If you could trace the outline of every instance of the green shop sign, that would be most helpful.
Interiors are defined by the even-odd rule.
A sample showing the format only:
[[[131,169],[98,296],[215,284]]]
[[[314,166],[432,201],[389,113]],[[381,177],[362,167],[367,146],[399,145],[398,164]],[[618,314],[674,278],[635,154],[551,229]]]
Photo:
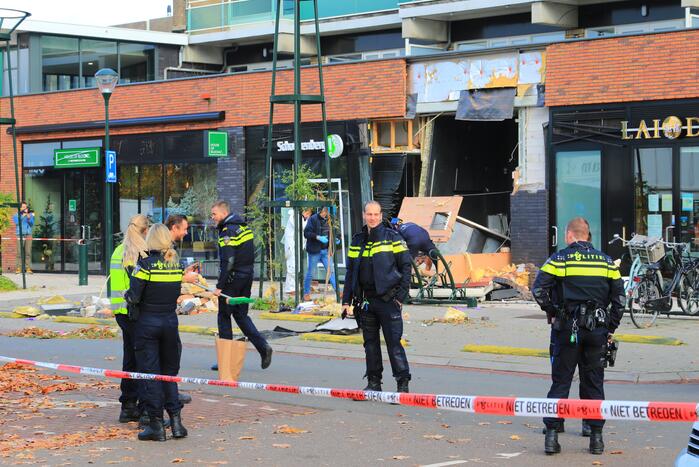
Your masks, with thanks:
[[[224,131],[207,131],[207,140],[206,156],[211,157],[228,157],[228,133]]]
[[[74,149],[54,149],[54,168],[73,168],[96,167],[100,167],[100,156],[101,148],[78,148]]]

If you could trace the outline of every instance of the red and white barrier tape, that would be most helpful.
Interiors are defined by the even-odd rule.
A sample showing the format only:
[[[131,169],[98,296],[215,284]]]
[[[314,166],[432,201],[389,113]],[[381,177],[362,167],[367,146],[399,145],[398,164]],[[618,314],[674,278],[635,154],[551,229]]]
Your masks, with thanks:
[[[149,374],[50,363],[0,356],[0,361],[46,368],[78,374],[123,379],[138,379],[247,389],[322,397],[357,400],[363,400],[402,405],[473,413],[506,416],[576,418],[616,420],[648,421],[663,422],[692,422],[697,420],[698,404],[693,402],[657,402],[531,398],[426,394],[383,392],[285,385],[234,381],[226,381],[198,378]]]

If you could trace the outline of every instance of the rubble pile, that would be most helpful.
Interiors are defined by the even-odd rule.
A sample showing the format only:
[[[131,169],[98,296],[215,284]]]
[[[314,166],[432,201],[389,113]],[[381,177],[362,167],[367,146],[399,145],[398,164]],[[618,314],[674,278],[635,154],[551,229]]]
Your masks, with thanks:
[[[218,298],[213,293],[198,285],[191,283],[183,283],[181,289],[181,294],[177,301],[177,314],[184,315],[192,315],[209,312],[218,312]],[[208,286],[205,278],[199,275],[199,283],[205,286]]]

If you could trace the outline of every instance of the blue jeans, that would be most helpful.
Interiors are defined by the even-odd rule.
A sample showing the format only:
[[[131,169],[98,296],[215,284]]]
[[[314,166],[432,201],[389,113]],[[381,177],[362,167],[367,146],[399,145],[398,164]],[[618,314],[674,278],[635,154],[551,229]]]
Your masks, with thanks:
[[[327,271],[328,269],[328,250],[324,249],[317,253],[307,253],[308,259],[308,266],[304,282],[304,295],[310,294],[311,282],[316,273],[318,262],[322,264]],[[337,289],[334,275],[331,271],[330,279],[330,283],[336,291]]]

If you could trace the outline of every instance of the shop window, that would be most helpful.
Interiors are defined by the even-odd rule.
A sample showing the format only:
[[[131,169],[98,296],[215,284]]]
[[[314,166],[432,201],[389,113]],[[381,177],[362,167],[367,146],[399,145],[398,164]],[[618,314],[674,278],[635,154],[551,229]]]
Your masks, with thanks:
[[[681,189],[680,196],[680,241],[690,244],[692,253],[699,252],[699,147],[680,147],[680,181]]]
[[[635,176],[635,233],[664,239],[665,229],[673,224],[673,213],[672,148],[641,148],[636,150],[634,154]]]
[[[154,80],[154,58],[155,46],[147,44],[123,43],[119,43],[119,48],[120,68],[119,72],[120,78],[120,83],[126,83],[150,81]]]
[[[81,87],[92,87],[96,86],[94,75],[100,69],[105,68],[118,69],[118,65],[117,46],[116,42],[98,40],[82,39],[80,44],[81,72],[82,76],[81,83]]]
[[[160,163],[156,165],[119,165],[118,184],[119,216],[119,225],[122,232],[127,228],[130,217],[139,213],[144,214],[153,222],[163,222],[163,167]]]
[[[61,237],[61,227],[62,215],[61,208],[63,177],[61,172],[51,169],[33,169],[25,171],[24,188],[24,196],[29,206],[35,212],[35,225],[33,231],[33,237],[48,239]],[[36,271],[57,271],[61,269],[61,242],[52,240],[34,240],[31,247],[31,268]]]
[[[389,120],[385,121],[377,121],[372,123],[372,140],[371,144],[373,153],[390,152],[399,152],[412,151],[418,149],[417,141],[414,135],[414,122],[411,120]]]
[[[166,204],[165,215],[178,214],[187,216],[190,222],[196,224],[203,224],[207,221],[210,208],[218,198],[215,160],[213,163],[169,164],[165,165],[166,191]]]
[[[77,38],[43,35],[41,38],[41,47],[43,90],[48,91],[64,90],[78,88],[80,84],[79,75],[79,42]]]
[[[55,149],[60,149],[61,145],[60,142],[50,142],[46,143],[28,143],[23,145],[23,167],[27,168],[36,167],[52,167],[54,163],[54,158],[53,154]]]

